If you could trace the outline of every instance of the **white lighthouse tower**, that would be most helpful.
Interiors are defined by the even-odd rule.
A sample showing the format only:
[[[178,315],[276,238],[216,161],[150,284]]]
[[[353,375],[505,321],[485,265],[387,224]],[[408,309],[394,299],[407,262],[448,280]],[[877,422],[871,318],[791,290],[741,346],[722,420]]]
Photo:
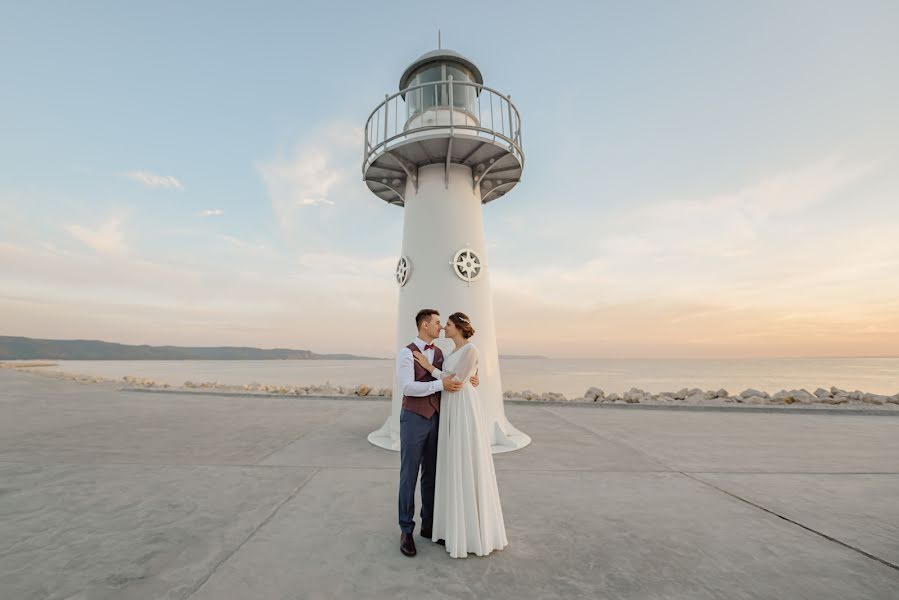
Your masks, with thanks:
[[[365,129],[363,177],[370,190],[383,201],[405,208],[402,251],[395,270],[399,296],[396,348],[413,340],[417,334],[414,317],[421,308],[436,308],[444,318],[457,310],[469,315],[477,333],[472,339],[479,349],[479,396],[482,400],[494,454],[519,449],[530,443],[530,437],[514,428],[505,416],[495,331],[494,315],[481,206],[504,195],[520,181],[524,165],[520,115],[509,97],[483,85],[482,74],[474,63],[458,53],[440,48],[416,59],[401,75],[398,93],[386,97],[369,116]],[[399,418],[403,393],[394,385],[391,415],[381,428],[368,436],[370,442],[383,448],[399,450]],[[436,342],[446,354],[454,348],[451,342],[442,338]]]

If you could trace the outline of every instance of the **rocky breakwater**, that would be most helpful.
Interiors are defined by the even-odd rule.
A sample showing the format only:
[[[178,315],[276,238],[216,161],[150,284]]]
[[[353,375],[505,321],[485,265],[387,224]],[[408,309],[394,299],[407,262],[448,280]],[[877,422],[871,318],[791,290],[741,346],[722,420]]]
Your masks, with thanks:
[[[83,384],[98,384],[115,383],[116,380],[100,376],[96,376],[52,370],[49,369],[58,365],[58,363],[33,361],[26,362],[0,362],[0,368],[7,369],[12,369],[17,371],[30,373],[58,380],[71,381]]]
[[[599,387],[590,387],[582,396],[570,398],[558,392],[504,391],[504,399],[515,401],[647,405],[719,406],[802,407],[857,409],[899,410],[899,393],[892,395],[869,393],[858,390],[848,391],[833,386],[828,389],[818,387],[813,393],[805,389],[781,390],[773,394],[750,387],[735,395],[724,389],[704,390],[697,388],[683,388],[675,392],[652,393],[633,387],[622,393],[607,393]],[[126,376],[118,380],[104,377],[62,372],[49,369],[56,363],[16,362],[0,362],[0,367],[85,384],[105,384],[118,383],[129,389],[148,389],[178,391],[201,391],[209,393],[227,393],[293,396],[391,398],[391,388],[378,388],[365,384],[350,386],[334,385],[330,383],[309,386],[258,383],[240,384],[226,384],[214,381],[187,381],[179,386],[142,377]]]
[[[181,386],[175,386],[150,379],[129,376],[125,376],[122,381],[130,388],[182,390],[233,393],[245,393],[279,395],[306,396],[347,396],[370,397],[391,397],[392,391],[388,388],[377,389],[365,384],[354,386],[332,385],[329,381],[322,385],[299,386],[291,385],[265,384],[255,382],[243,385],[225,384],[214,381],[210,382],[185,381]]]
[[[880,407],[888,409],[899,409],[899,393],[891,396],[863,392],[858,390],[848,391],[835,387],[829,389],[819,388],[812,393],[805,389],[781,390],[773,394],[750,388],[734,395],[724,389],[710,390],[683,388],[675,392],[650,393],[638,388],[633,388],[621,394],[615,393],[606,394],[604,390],[597,387],[591,387],[580,397],[570,399],[561,394],[549,392],[541,393],[525,390],[521,392],[509,391],[504,393],[504,399],[540,402],[602,403],[615,404],[684,405],[700,406],[705,405],[801,406],[838,407]]]

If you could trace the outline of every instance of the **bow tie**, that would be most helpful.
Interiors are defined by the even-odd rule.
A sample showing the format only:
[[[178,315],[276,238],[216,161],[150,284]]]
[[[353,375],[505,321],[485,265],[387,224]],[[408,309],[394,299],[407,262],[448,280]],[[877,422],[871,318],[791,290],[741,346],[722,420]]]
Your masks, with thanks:
[[[429,349],[433,349],[436,347],[432,344],[428,344],[424,346],[424,349],[425,351]]]

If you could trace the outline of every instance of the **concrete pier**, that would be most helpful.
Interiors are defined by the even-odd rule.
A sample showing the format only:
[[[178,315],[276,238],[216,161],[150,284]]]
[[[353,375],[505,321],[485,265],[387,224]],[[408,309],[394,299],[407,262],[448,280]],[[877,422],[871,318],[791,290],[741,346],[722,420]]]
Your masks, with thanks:
[[[833,599],[896,599],[899,592],[899,416],[598,409],[591,406],[507,405],[506,413],[534,442],[518,452],[494,456],[510,546],[488,557],[451,560],[443,548],[417,537],[418,557],[401,556],[396,511],[399,454],[369,445],[366,434],[390,415],[390,401],[241,397],[125,392],[112,385],[85,385],[2,369],[0,373],[0,598],[5,600],[170,599],[422,598]]]

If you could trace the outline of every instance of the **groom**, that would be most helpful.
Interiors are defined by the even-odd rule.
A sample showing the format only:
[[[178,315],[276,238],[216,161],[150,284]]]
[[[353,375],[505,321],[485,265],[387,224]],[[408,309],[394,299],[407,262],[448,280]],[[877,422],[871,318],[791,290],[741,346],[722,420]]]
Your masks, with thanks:
[[[399,351],[396,360],[396,378],[403,394],[400,427],[401,457],[398,510],[401,533],[401,552],[407,556],[415,556],[417,552],[413,538],[415,505],[414,498],[417,478],[421,469],[421,536],[430,539],[432,532],[440,401],[442,391],[458,391],[463,384],[450,378],[442,379],[443,353],[432,342],[439,337],[441,329],[438,310],[422,308],[415,317],[419,335],[413,342]],[[413,351],[421,352],[435,368],[430,373],[413,359]],[[478,377],[471,377],[473,386],[478,386]]]

